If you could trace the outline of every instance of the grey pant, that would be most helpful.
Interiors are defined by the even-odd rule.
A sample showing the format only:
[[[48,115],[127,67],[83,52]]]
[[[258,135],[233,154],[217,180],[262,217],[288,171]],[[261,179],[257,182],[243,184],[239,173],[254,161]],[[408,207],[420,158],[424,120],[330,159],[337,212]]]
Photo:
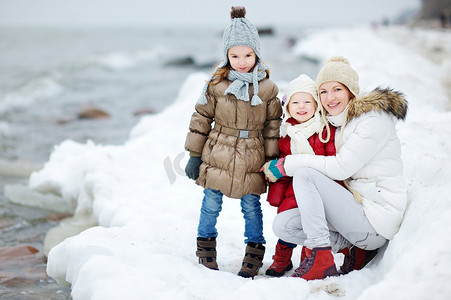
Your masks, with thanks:
[[[274,218],[273,230],[276,235],[284,241],[305,246],[309,248],[332,246],[332,251],[337,252],[346,247],[353,245],[363,249],[372,250],[379,248],[387,242],[385,238],[377,233],[369,222],[364,212],[362,205],[355,200],[351,192],[325,175],[311,168],[302,168],[293,175],[293,186],[298,207],[280,213]]]

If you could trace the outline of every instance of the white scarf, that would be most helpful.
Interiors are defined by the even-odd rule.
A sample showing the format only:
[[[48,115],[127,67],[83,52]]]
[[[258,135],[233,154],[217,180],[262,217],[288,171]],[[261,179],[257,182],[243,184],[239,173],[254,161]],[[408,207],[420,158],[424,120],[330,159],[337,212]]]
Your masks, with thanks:
[[[343,133],[343,128],[341,128],[340,127],[347,124],[344,124],[348,109],[349,107],[349,103],[344,110],[344,111],[339,114],[334,116],[328,115],[326,117],[329,123],[336,127],[337,128],[340,128],[340,132],[340,133],[339,137],[335,139],[336,152],[338,153],[338,152],[342,145],[341,145]]]
[[[290,147],[292,154],[315,154],[308,140],[310,137],[321,130],[322,126],[321,118],[318,111],[311,119],[303,123],[298,124],[294,125],[286,121],[283,122],[281,128],[281,136],[284,137],[287,135],[291,138],[291,143]]]
[[[334,127],[338,127],[337,128],[342,126],[347,112],[349,107],[349,103],[348,105],[344,110],[344,111],[337,115],[333,116],[332,116],[328,114],[327,115],[326,117],[329,123],[333,125]]]

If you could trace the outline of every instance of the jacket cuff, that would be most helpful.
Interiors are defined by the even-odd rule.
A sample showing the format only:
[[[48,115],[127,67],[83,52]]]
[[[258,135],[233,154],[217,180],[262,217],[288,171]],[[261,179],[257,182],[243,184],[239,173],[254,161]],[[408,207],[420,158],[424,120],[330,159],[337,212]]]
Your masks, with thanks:
[[[193,157],[201,157],[201,153],[194,151],[190,150],[189,153],[190,156]]]

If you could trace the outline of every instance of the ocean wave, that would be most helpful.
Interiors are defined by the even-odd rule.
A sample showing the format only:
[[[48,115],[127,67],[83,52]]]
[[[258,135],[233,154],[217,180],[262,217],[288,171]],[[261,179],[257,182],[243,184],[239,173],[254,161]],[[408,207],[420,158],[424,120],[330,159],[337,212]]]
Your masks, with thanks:
[[[92,64],[107,68],[108,69],[117,70],[131,68],[142,62],[146,62],[156,60],[159,55],[159,50],[139,50],[141,51],[130,52],[132,53],[120,52],[114,52],[108,53],[101,55],[95,56],[89,59],[89,63]]]
[[[58,83],[59,75],[55,73],[56,74],[48,74],[37,77],[30,80],[23,85],[0,98],[0,113],[4,113],[12,109],[24,107],[29,105],[42,98],[47,98],[55,96],[59,94],[64,90],[63,86]]]

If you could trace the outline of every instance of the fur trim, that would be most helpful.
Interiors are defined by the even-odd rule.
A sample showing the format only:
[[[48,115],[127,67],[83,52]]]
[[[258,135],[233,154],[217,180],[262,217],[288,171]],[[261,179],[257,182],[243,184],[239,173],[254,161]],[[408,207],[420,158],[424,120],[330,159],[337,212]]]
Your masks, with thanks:
[[[376,111],[382,111],[390,114],[400,120],[405,120],[408,108],[408,103],[403,93],[394,90],[390,88],[384,88],[378,87],[368,94],[351,100],[347,114],[346,119],[347,122],[363,114],[373,110]]]
[[[245,7],[237,6],[236,7],[232,7],[231,14],[231,19],[238,18],[244,18],[246,14],[246,10]]]

